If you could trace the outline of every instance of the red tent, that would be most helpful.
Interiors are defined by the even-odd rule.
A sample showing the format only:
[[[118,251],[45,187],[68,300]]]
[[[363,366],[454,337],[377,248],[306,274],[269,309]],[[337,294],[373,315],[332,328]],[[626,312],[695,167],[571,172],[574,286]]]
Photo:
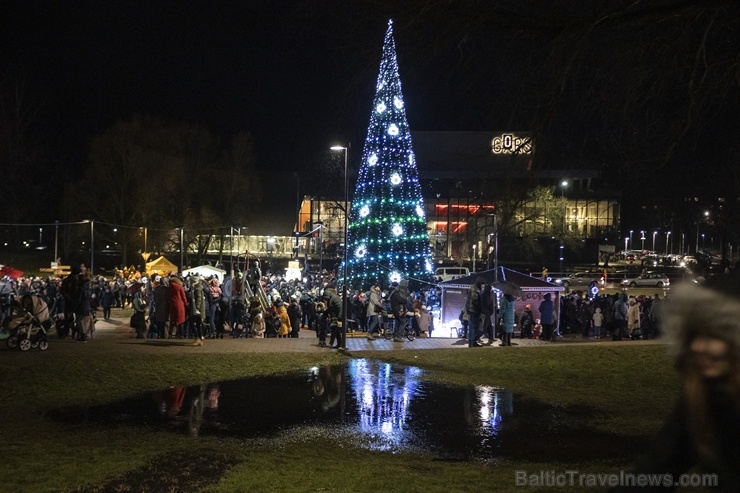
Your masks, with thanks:
[[[5,265],[5,266],[0,267],[0,278],[6,277],[10,277],[12,279],[16,280],[23,276],[24,272],[9,266]]]

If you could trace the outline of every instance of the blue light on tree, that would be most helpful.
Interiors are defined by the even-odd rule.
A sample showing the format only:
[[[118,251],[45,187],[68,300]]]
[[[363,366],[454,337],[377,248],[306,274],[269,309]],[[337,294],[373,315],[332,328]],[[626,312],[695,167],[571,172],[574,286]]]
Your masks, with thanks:
[[[348,250],[355,253],[348,261],[348,282],[353,288],[364,289],[376,281],[386,283],[430,274],[432,269],[431,252],[421,191],[401,87],[391,20],[385,35],[382,59],[366,138],[349,218]]]

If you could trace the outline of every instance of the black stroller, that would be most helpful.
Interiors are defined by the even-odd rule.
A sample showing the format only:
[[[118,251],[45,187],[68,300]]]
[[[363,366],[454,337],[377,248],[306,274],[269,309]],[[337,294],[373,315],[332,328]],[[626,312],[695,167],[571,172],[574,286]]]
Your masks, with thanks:
[[[9,334],[6,343],[9,348],[18,348],[22,351],[27,351],[33,347],[43,351],[48,350],[48,341],[47,332],[51,325],[47,303],[41,297],[34,295],[26,295],[21,298],[20,303],[14,307],[10,316],[3,320],[3,330]]]

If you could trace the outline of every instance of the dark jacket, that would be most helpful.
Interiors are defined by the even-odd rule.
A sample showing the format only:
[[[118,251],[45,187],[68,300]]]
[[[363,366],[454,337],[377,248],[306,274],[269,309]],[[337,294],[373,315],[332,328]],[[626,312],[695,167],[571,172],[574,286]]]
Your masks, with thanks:
[[[326,314],[328,318],[335,318],[337,319],[342,318],[342,301],[334,288],[326,288],[323,293],[323,297],[326,303],[327,308],[326,310]]]
[[[538,309],[540,313],[540,320],[543,325],[554,325],[554,305],[551,299],[551,294],[547,292],[544,296],[544,300],[540,304]]]
[[[401,285],[393,291],[390,297],[391,307],[392,314],[396,317],[404,317],[409,308],[408,305],[410,298],[410,293],[408,289],[405,285]]]
[[[491,284],[486,284],[481,294],[481,314],[485,316],[493,315],[494,311],[494,304],[492,288]]]
[[[476,284],[470,286],[467,297],[465,309],[468,314],[479,315],[482,309],[481,302],[481,294],[479,288]]]

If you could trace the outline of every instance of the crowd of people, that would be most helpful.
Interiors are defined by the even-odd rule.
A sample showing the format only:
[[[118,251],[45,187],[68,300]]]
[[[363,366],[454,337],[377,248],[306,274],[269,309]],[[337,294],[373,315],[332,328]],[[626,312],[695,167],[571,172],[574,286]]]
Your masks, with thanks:
[[[46,301],[59,337],[85,341],[93,337],[97,320],[102,314],[103,320],[110,320],[113,309],[131,308],[133,312],[129,323],[137,338],[146,339],[170,338],[193,339],[193,345],[202,346],[206,339],[230,337],[259,337],[296,338],[302,328],[315,331],[318,346],[338,348],[343,345],[341,294],[337,292],[335,272],[308,275],[300,280],[288,280],[280,275],[262,273],[259,262],[253,262],[244,273],[238,271],[221,279],[216,275],[204,277],[196,273],[186,276],[174,275],[144,275],[134,272],[124,278],[119,271],[112,280],[101,276],[90,277],[84,264],[74,267],[71,274],[64,277],[6,279],[3,285],[3,309],[0,313],[0,320],[9,313],[14,301],[27,294],[35,295]],[[439,308],[439,290],[434,286],[425,291],[409,292],[407,280],[391,284],[389,291],[382,291],[380,285],[376,285],[366,292],[354,292],[349,295],[347,306],[348,331],[361,332],[370,340],[390,329],[399,334],[395,339],[400,342],[406,323],[418,336],[431,335],[434,328],[432,310]]]
[[[521,338],[538,339],[545,341],[553,341],[566,334],[580,335],[586,338],[598,339],[610,336],[614,341],[623,340],[654,339],[662,333],[662,299],[658,293],[653,296],[628,296],[623,292],[610,295],[606,294],[590,297],[579,291],[561,296],[559,309],[555,311],[555,306],[550,293],[546,293],[537,308],[539,318],[535,318],[531,303],[527,304],[518,313],[516,309],[516,298],[511,293],[504,293],[498,298],[494,295],[491,284],[481,277],[468,290],[465,305],[458,316],[461,326],[460,337],[468,340],[469,348],[490,345],[499,338],[502,346],[509,346],[516,330]]]

